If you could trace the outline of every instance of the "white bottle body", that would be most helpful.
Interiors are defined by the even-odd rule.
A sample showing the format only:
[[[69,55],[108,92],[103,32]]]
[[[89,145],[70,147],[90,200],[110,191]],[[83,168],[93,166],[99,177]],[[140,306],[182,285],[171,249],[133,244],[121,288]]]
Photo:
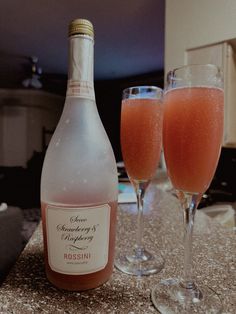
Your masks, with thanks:
[[[70,290],[84,290],[97,287],[109,279],[113,270],[114,256],[118,182],[116,164],[112,148],[98,113],[95,101],[93,85],[93,41],[91,37],[82,35],[75,35],[70,38],[70,58],[68,88],[64,109],[60,120],[47,150],[42,171],[41,186],[41,199],[46,273],[49,280],[59,288]]]
[[[61,119],[51,140],[46,154],[42,172],[41,191],[41,200],[45,203],[51,203],[59,205],[73,205],[76,203],[85,206],[117,200],[117,173],[114,155],[111,146],[101,122],[97,111],[95,103],[91,100],[73,97],[67,97],[65,107]]]

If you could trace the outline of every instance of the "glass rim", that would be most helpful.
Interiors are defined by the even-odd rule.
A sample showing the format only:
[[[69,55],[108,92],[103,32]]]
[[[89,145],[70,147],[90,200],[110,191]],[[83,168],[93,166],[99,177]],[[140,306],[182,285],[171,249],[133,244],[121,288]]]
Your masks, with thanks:
[[[174,89],[182,87],[195,87],[199,86],[214,87],[224,89],[224,82],[223,73],[222,69],[218,66],[210,63],[202,64],[190,64],[181,66],[169,71],[166,76],[164,91],[164,95],[169,89]]]
[[[209,68],[215,68],[216,70],[216,74],[219,73],[223,72],[222,71],[220,67],[214,64],[210,63],[203,64],[199,63],[201,64],[188,64],[174,68],[173,70],[168,71],[167,76],[168,78],[171,74],[175,74],[177,71],[187,68],[198,68],[202,67]],[[173,79],[171,78],[175,79],[174,75],[173,75],[169,78]]]
[[[128,99],[130,95],[131,98],[142,94],[142,93],[146,93],[147,94],[150,92],[151,95],[151,92],[156,92],[157,97],[158,95],[162,96],[163,92],[163,89],[157,86],[151,85],[136,85],[138,86],[133,86],[125,88],[122,92],[122,99]]]

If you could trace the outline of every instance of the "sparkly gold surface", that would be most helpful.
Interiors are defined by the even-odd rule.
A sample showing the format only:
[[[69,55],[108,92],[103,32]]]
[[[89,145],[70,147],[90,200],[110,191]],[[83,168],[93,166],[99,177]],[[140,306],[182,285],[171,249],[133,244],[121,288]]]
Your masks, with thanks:
[[[97,289],[79,293],[59,291],[50,284],[45,277],[43,261],[43,251],[41,225],[37,229],[15,266],[0,289],[0,313],[121,313],[126,314],[157,313],[151,302],[150,295],[151,289],[162,279],[180,275],[182,266],[182,221],[181,212],[176,198],[152,186],[147,196],[147,201],[145,207],[145,232],[144,239],[146,247],[153,252],[162,253],[166,261],[164,269],[160,273],[150,276],[139,278],[124,274],[115,269],[112,278],[105,284]],[[196,220],[194,242],[194,275],[197,283],[209,286],[219,294],[223,303],[223,314],[236,313],[236,235],[231,229],[225,229],[198,210]],[[131,245],[135,237],[135,205],[121,205],[119,211],[117,251]]]

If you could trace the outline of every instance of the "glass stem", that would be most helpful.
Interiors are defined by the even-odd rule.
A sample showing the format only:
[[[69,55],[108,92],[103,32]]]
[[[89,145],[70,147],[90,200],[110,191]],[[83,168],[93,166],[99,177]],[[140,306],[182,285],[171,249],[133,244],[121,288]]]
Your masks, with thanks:
[[[144,197],[146,190],[147,187],[149,183],[148,181],[141,182],[139,181],[133,181],[133,184],[135,189],[137,200],[137,208],[138,212],[137,221],[136,242],[135,249],[136,255],[141,257],[143,254],[144,250],[142,242],[143,236],[143,226],[144,222],[143,217],[143,207]]]
[[[198,204],[201,197],[198,193],[193,195],[181,192],[178,192],[179,199],[180,199],[183,210],[184,232],[183,243],[184,241],[184,261],[183,280],[182,285],[187,289],[194,289],[195,285],[194,284],[192,274],[192,241],[194,222],[195,215]]]

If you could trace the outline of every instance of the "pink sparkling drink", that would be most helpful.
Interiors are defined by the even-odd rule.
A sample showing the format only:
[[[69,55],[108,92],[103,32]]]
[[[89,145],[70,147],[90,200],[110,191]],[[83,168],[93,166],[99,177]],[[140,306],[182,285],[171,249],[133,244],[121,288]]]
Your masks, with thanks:
[[[158,99],[126,99],[122,101],[121,130],[121,140],[122,152],[125,163],[125,165],[130,177],[137,180],[146,180],[152,178],[155,174],[159,161],[161,148],[162,134],[162,115],[163,107]]]
[[[223,107],[224,99],[223,90],[219,88],[209,87],[201,87],[189,88],[185,87],[171,90],[166,93],[165,97],[163,129],[163,141],[165,157],[170,178],[174,187],[179,190],[195,193],[197,192],[201,193],[205,192],[209,185],[215,172],[219,157],[223,133]]]

